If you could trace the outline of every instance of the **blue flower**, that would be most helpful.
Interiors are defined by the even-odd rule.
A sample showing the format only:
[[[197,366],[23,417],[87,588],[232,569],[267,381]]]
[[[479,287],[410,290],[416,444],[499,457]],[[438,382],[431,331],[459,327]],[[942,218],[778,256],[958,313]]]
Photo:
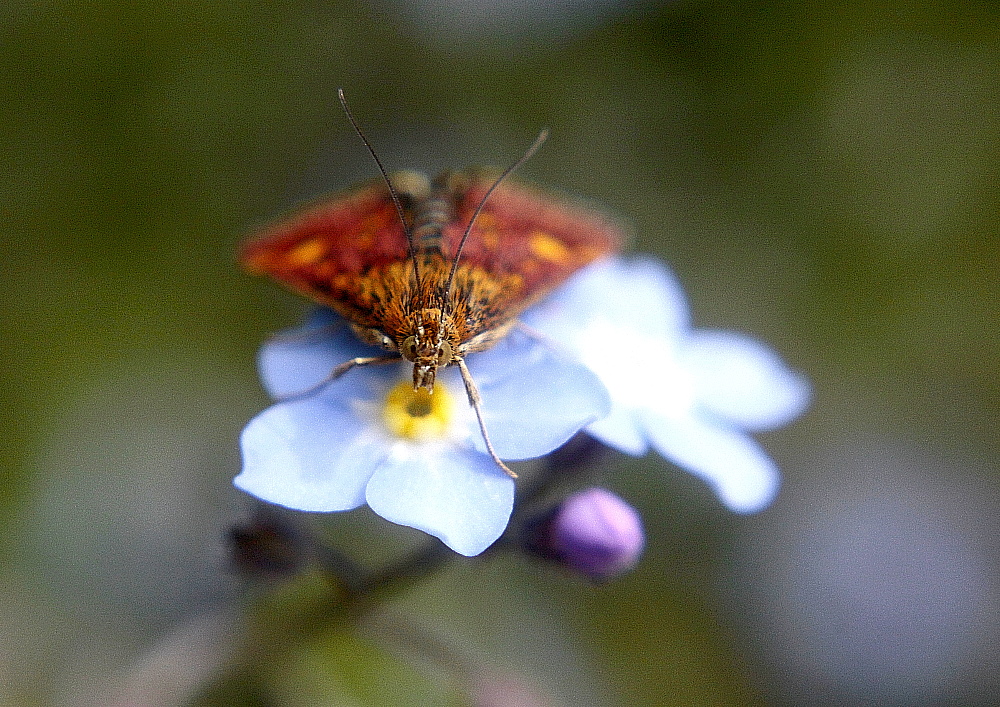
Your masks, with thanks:
[[[317,388],[336,366],[352,358],[382,353],[359,342],[340,318],[322,309],[303,328],[280,335],[262,348],[259,360],[262,381],[269,394],[280,401],[250,420],[240,437],[244,468],[234,481],[237,487],[266,501],[299,510],[324,512],[349,510],[366,503],[385,519],[433,534],[461,555],[477,555],[494,542],[506,528],[513,507],[514,483],[488,456],[474,413],[467,401],[461,377],[455,366],[438,372],[433,395],[412,389],[412,363],[363,366]],[[469,356],[467,364],[481,394],[483,418],[497,454],[506,461],[533,458],[554,450],[582,427],[606,415],[610,405],[605,388],[585,366],[516,331],[488,351]]]
[[[582,270],[551,297],[525,314],[522,320],[591,368],[608,388],[612,398],[612,413],[588,426],[586,431],[609,445],[632,455],[642,455],[651,445],[666,458],[709,482],[726,506],[737,512],[755,512],[771,502],[779,485],[778,468],[749,433],[784,425],[805,410],[811,391],[805,378],[786,367],[777,354],[757,340],[732,332],[692,329],[684,292],[671,272],[657,261],[613,259]]]

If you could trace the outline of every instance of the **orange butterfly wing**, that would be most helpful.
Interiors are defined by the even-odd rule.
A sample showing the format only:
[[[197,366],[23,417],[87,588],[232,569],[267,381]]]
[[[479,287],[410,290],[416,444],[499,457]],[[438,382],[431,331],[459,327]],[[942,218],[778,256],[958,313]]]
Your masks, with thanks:
[[[379,180],[340,194],[318,200],[252,236],[240,251],[240,261],[251,273],[268,275],[296,292],[328,306],[355,322],[364,317],[368,302],[355,285],[372,270],[408,260],[409,254],[406,235],[385,183]]]
[[[243,248],[240,260],[250,272],[268,275],[298,293],[329,306],[355,324],[384,331],[395,330],[384,319],[405,317],[399,298],[414,296],[406,235],[386,185],[378,180],[366,185],[319,201],[256,234]],[[462,252],[453,295],[464,300],[463,305],[475,308],[468,337],[508,321],[553,289],[582,266],[621,247],[624,233],[611,219],[597,211],[507,179],[490,196],[479,215]],[[473,214],[496,179],[496,173],[477,170],[446,174],[440,180],[447,188],[455,214],[442,228],[443,259],[421,260],[425,286],[443,291],[454,254]],[[412,198],[401,194],[407,221],[412,221]]]
[[[497,279],[507,280],[511,275],[521,281],[519,289],[510,296],[506,304],[512,317],[558,286],[577,270],[595,260],[619,250],[625,239],[624,231],[618,223],[600,211],[564,197],[559,197],[508,178],[489,196],[473,227],[460,258],[460,269],[481,269]],[[444,250],[446,257],[451,258],[473,214],[496,179],[496,174],[478,169],[454,174],[455,184],[466,183],[456,189],[455,217],[444,229]]]

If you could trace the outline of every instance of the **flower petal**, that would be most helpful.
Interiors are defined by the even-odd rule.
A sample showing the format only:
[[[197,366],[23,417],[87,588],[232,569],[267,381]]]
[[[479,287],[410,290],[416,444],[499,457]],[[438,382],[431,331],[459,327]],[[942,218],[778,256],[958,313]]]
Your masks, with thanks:
[[[774,351],[759,341],[733,332],[704,330],[694,331],[682,350],[683,364],[695,378],[698,403],[713,414],[751,430],[772,429],[786,424],[803,412],[810,399],[810,385],[804,377],[788,368]]]
[[[367,500],[370,507],[383,518],[399,524],[417,528],[437,537],[458,553],[468,556],[480,554],[504,532],[513,508],[514,482],[498,468],[489,457],[468,449],[445,448],[440,445],[422,445],[396,444],[391,456],[375,473],[367,487]]]
[[[641,332],[646,336],[672,338],[690,325],[687,301],[679,281],[665,265],[653,259],[633,259],[611,258],[591,265],[576,274],[549,297],[523,314],[522,321],[571,349],[578,332],[596,320],[610,319],[616,326]],[[629,344],[622,342],[623,353]]]
[[[279,398],[306,391],[327,379],[336,366],[356,357],[387,355],[387,351],[361,343],[343,319],[328,309],[317,307],[304,326],[283,331],[265,343],[258,354],[258,366],[263,385],[272,398]]]
[[[522,319],[593,370],[611,393],[612,409],[608,415],[590,425],[587,431],[607,444],[633,455],[643,454],[648,448],[645,433],[636,416],[650,401],[687,410],[691,387],[676,364],[674,348],[689,324],[688,306],[679,282],[665,266],[653,259],[618,259],[601,261],[581,271],[550,298],[526,312]]]
[[[482,397],[483,418],[497,454],[503,459],[523,459],[541,456],[560,446],[584,426],[606,415],[610,410],[610,400],[607,391],[595,374],[586,367],[567,358],[562,353],[516,330],[490,350],[469,357],[469,369]],[[470,436],[473,443],[481,453],[487,450],[480,434]]]
[[[241,436],[243,469],[233,482],[237,487],[266,501],[304,511],[338,511],[351,509],[364,503],[364,488],[376,467],[389,453],[388,442],[349,403],[350,397],[343,394],[345,386],[338,386],[337,395],[323,393],[271,406],[249,422]]]
[[[607,445],[632,456],[640,456],[646,453],[650,447],[645,433],[638,419],[640,413],[630,407],[614,404],[611,413],[605,418],[595,421],[586,428],[586,432]]]
[[[661,454],[681,467],[701,477],[711,484],[725,505],[735,512],[750,513],[763,509],[774,499],[780,482],[777,467],[758,444],[748,435],[720,428],[714,424],[692,417],[681,419],[670,419],[648,413],[645,417],[645,425],[651,441]]]

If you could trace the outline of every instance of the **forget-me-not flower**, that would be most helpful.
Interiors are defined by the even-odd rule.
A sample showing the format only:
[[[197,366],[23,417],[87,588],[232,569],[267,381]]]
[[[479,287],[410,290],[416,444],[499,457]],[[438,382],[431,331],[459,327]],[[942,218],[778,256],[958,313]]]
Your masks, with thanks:
[[[598,263],[581,271],[544,302],[525,313],[523,321],[575,356],[593,370],[607,387],[612,397],[612,411],[608,416],[589,425],[586,431],[610,446],[636,456],[645,453],[651,445],[666,458],[707,481],[730,510],[753,513],[771,503],[779,484],[778,468],[749,433],[781,426],[803,412],[811,393],[807,380],[787,367],[775,352],[757,340],[732,332],[692,329],[684,293],[673,274],[661,263],[648,259],[628,260],[619,258]]]
[[[352,358],[381,352],[358,341],[343,321],[327,310],[319,310],[305,327],[281,335],[262,347],[258,364],[264,386],[277,402],[250,421],[240,437],[244,468],[234,481],[239,488],[266,501],[302,511],[343,511],[367,504],[383,518],[433,534],[463,556],[480,554],[504,532],[513,507],[514,483],[489,456],[456,366],[439,371],[432,394],[412,388],[412,364],[406,362],[358,367],[320,386],[336,366]],[[611,407],[606,390],[591,370],[525,334],[515,331],[489,350],[471,355],[466,362],[481,394],[483,419],[497,454],[506,461],[532,458],[551,452],[584,426],[606,415]]]

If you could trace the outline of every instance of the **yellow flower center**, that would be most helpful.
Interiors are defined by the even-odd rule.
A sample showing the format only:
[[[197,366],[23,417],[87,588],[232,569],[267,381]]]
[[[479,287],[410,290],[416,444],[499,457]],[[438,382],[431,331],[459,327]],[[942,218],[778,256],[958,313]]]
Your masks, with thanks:
[[[439,379],[435,384],[433,393],[421,388],[414,390],[410,382],[402,381],[391,389],[385,399],[383,410],[383,419],[390,432],[399,437],[414,440],[424,440],[443,437],[454,417],[454,398]]]

